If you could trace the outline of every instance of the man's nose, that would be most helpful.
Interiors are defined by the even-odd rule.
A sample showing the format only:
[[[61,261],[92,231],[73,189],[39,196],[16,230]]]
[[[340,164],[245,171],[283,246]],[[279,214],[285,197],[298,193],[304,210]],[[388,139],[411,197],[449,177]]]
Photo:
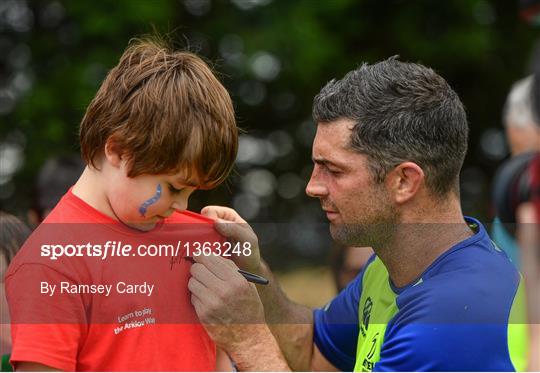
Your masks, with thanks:
[[[328,191],[326,185],[320,180],[318,172],[315,167],[313,171],[310,179],[306,187],[306,194],[311,197],[320,198],[324,197],[328,195]]]

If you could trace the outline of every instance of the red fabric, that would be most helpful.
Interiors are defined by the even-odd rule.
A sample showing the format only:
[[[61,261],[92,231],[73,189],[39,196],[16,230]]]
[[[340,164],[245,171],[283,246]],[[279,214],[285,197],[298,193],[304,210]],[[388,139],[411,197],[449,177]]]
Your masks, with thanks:
[[[47,218],[35,231],[14,259],[6,276],[6,288],[12,323],[13,350],[11,357],[12,364],[22,361],[36,362],[62,370],[93,371],[210,371],[215,369],[216,353],[215,346],[198,320],[192,305],[187,287],[191,262],[183,258],[183,252],[153,257],[129,256],[109,256],[104,259],[87,255],[59,257],[55,260],[43,255],[42,245],[59,244],[104,244],[108,241],[135,248],[139,244],[170,244],[174,247],[180,240],[183,245],[197,241],[222,242],[223,238],[214,230],[211,220],[194,213],[175,213],[150,232],[138,232],[124,226],[94,209],[69,191]],[[111,285],[111,293],[69,293],[68,288],[80,285]],[[121,293],[126,287],[116,288],[119,283],[145,285],[146,293]],[[55,293],[43,292],[42,283],[56,286]],[[67,284],[65,293],[60,292],[61,284]],[[149,296],[148,287],[153,284],[153,292]]]

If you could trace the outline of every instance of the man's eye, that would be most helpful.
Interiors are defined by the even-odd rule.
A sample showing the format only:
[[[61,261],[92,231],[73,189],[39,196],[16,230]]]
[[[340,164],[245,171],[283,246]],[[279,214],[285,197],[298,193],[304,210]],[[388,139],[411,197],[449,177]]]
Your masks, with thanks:
[[[180,193],[182,190],[183,189],[178,189],[174,188],[171,184],[168,184],[169,189],[171,193],[176,194]]]

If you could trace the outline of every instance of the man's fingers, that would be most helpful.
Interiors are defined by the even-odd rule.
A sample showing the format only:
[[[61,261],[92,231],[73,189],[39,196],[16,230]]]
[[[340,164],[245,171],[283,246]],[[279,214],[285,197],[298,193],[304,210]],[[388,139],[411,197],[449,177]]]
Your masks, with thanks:
[[[224,285],[223,283],[223,279],[212,271],[208,266],[201,263],[195,263],[190,267],[190,272],[192,276],[208,289],[214,289],[219,288]],[[193,258],[197,261],[195,258],[199,258],[198,256]]]
[[[191,303],[194,307],[198,314],[201,308],[201,302],[199,298],[192,292],[190,297]]]
[[[222,206],[211,205],[205,207],[201,210],[201,214],[211,218],[215,220],[220,219],[236,223],[246,223],[246,221],[242,218],[240,216],[234,209]]]
[[[220,218],[219,214],[219,210],[215,207],[219,207],[217,206],[205,206],[201,211],[201,215],[203,215],[209,218],[216,220]]]
[[[247,242],[251,242],[256,240],[256,236],[251,229],[246,223],[232,223],[218,218],[215,225],[216,230],[222,235],[228,238],[233,241],[242,243]]]
[[[193,265],[201,265],[208,271],[218,278],[223,281],[229,280],[236,275],[238,268],[232,261],[219,257],[221,256],[213,255],[208,256],[202,255],[197,256],[192,257],[196,263]]]
[[[209,292],[210,290],[194,277],[191,277],[189,281],[188,282],[188,288],[189,290],[192,294],[193,295],[197,297],[199,302],[206,297],[210,296]]]
[[[226,265],[235,271],[238,271],[239,268],[234,261],[230,260],[224,260],[223,264]]]
[[[196,312],[199,319],[204,315],[203,313],[205,308],[202,302],[200,297],[199,297],[193,293],[191,293],[191,303],[195,309],[195,313]],[[199,320],[202,321],[204,320]]]

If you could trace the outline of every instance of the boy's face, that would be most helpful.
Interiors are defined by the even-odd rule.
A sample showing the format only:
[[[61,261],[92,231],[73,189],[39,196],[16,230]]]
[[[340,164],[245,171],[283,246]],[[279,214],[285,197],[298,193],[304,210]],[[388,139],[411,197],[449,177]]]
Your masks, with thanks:
[[[107,186],[106,191],[109,203],[113,213],[119,221],[137,230],[146,231],[153,229],[159,222],[173,214],[175,210],[186,210],[190,196],[197,188],[196,183],[186,180],[184,173],[170,174],[144,174],[131,178],[127,176],[127,170],[125,162],[121,161],[119,167],[115,167],[107,173]]]

